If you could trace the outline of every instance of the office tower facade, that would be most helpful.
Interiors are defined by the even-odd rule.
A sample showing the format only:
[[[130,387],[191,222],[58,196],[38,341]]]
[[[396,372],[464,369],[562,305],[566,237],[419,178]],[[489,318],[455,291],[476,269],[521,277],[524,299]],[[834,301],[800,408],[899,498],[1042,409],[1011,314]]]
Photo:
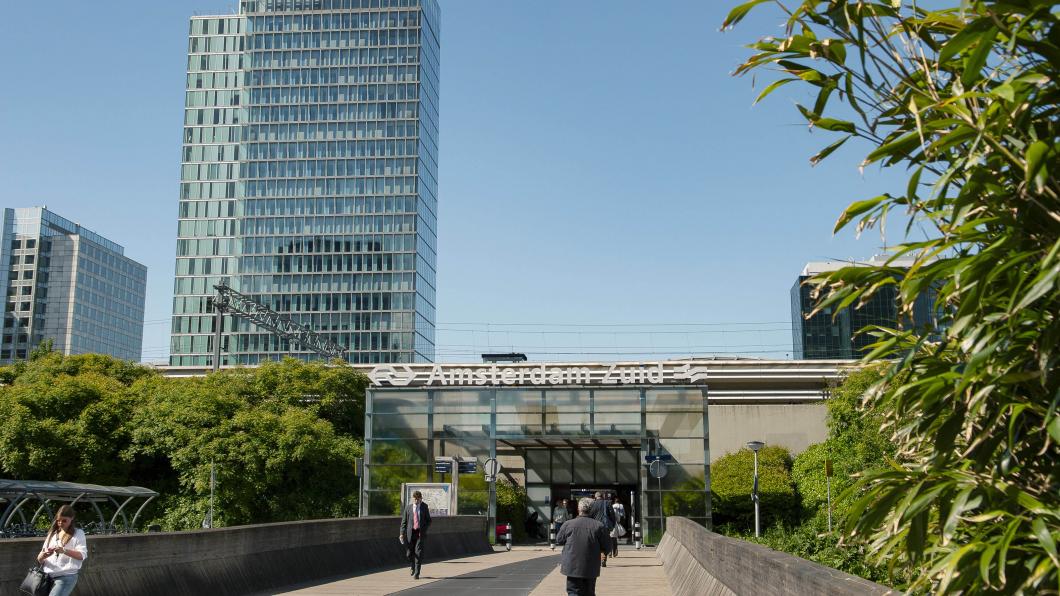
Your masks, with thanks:
[[[921,294],[914,303],[911,319],[899,320],[896,286],[881,287],[863,306],[844,308],[836,314],[830,307],[813,316],[809,316],[816,304],[811,294],[813,288],[803,283],[814,275],[846,267],[864,265],[882,266],[887,259],[876,255],[866,263],[837,261],[811,262],[806,265],[790,291],[793,335],[793,357],[798,360],[807,359],[857,359],[864,356],[868,347],[877,340],[872,335],[857,332],[868,326],[874,326],[911,328],[934,333],[938,326],[938,317],[934,308],[935,292]],[[912,260],[897,260],[890,263],[892,267],[907,268],[912,264]]]
[[[0,364],[26,359],[32,350],[44,340],[52,340],[54,349],[64,354],[102,353],[126,360],[139,361],[141,356],[146,286],[146,266],[124,256],[123,247],[44,208],[4,209],[2,243],[0,247],[0,285],[6,288],[6,302],[0,351]]]
[[[348,360],[357,363],[433,361],[434,349],[438,131],[439,9],[436,0],[243,0],[238,15],[191,18],[170,365],[202,366],[212,364],[214,319],[209,300],[221,282],[348,348]],[[312,360],[320,357],[242,320],[226,317],[222,331],[222,365],[251,365],[289,355]]]

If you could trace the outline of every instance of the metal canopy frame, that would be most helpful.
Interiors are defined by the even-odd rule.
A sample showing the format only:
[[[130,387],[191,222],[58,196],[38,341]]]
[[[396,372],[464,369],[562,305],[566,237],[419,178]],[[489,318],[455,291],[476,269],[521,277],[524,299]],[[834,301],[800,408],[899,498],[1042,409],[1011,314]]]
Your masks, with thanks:
[[[116,523],[120,516],[122,523],[121,532],[133,532],[140,515],[145,508],[159,493],[146,488],[137,486],[119,487],[57,481],[36,481],[0,479],[0,504],[7,503],[0,518],[0,533],[9,527],[16,516],[23,524],[32,528],[43,512],[50,519],[53,515],[52,502],[66,502],[72,505],[82,502],[90,504],[97,514],[101,528],[117,528]],[[130,521],[125,508],[137,499],[144,499]],[[28,520],[22,507],[33,501],[39,502],[39,506]],[[108,522],[99,503],[109,503],[115,511]]]

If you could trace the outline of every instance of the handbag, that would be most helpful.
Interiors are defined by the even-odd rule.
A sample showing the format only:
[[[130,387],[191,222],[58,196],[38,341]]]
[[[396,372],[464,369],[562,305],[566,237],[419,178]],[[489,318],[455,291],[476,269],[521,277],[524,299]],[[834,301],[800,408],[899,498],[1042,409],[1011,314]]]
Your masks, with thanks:
[[[51,577],[47,575],[39,565],[34,565],[29,571],[20,586],[20,591],[31,596],[47,596],[50,592],[53,585],[53,581]]]
[[[611,536],[614,538],[619,538],[624,537],[627,533],[625,529],[621,524],[617,524],[611,532]]]

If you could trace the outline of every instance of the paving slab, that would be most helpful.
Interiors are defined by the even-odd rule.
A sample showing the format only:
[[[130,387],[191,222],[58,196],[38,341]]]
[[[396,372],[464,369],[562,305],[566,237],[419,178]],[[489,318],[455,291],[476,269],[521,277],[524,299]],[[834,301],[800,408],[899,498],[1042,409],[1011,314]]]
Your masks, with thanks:
[[[601,575],[597,582],[596,592],[600,596],[619,594],[642,596],[668,596],[672,594],[662,563],[656,556],[655,548],[644,548],[639,551],[633,548],[620,547],[618,558],[608,558],[607,567],[601,569]],[[530,596],[561,596],[566,594],[566,577],[561,574],[558,565],[530,594]]]
[[[428,561],[421,570],[421,578],[417,580],[411,577],[408,566],[367,574],[330,578],[315,582],[296,585],[258,595],[323,596],[380,596],[397,593],[414,588],[425,588],[436,582],[454,580],[449,586],[465,582],[469,585],[488,582],[494,573],[485,573],[482,577],[458,579],[464,576],[471,576],[492,569],[543,558],[556,557],[559,553],[544,547],[515,547],[510,552],[500,548],[488,554],[438,561]],[[530,566],[513,570],[521,579],[532,573],[536,576],[535,584],[559,563],[547,563],[539,571]],[[491,593],[518,594],[519,591],[494,592],[475,589],[476,596],[487,596]],[[454,594],[450,591],[436,593]]]

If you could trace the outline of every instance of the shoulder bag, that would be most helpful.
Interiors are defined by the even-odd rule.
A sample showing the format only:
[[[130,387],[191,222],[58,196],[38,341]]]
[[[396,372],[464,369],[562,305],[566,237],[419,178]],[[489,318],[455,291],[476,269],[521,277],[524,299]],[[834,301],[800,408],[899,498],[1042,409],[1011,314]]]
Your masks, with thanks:
[[[20,586],[20,591],[31,596],[47,596],[52,589],[53,581],[43,570],[41,566],[35,564],[29,571]]]

